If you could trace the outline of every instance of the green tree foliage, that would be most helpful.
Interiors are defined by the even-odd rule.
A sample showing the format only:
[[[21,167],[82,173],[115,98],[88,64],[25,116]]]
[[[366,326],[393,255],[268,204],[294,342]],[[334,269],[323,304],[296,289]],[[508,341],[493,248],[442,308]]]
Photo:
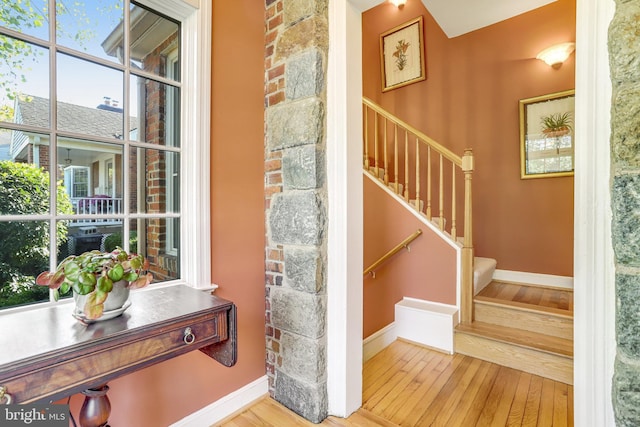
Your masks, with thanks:
[[[110,252],[114,251],[118,247],[124,247],[123,243],[122,232],[117,232],[112,234],[105,238],[104,244],[104,248],[105,252]],[[129,253],[137,254],[137,232],[131,232],[129,242]]]
[[[40,272],[49,268],[49,253],[50,233],[48,221],[12,221],[0,223],[0,307],[38,300],[46,298],[47,292],[33,285],[36,277]],[[0,160],[0,215],[45,214],[49,212],[49,174],[33,165]],[[72,205],[60,181],[57,186],[57,209],[60,214],[72,214]],[[57,244],[66,243],[67,233],[67,224],[63,221],[58,221],[56,225]]]
[[[23,41],[6,36],[0,34],[0,81],[6,96],[9,100],[15,100],[17,83],[25,81],[24,71],[29,69],[28,59],[34,55],[34,50],[30,44]],[[19,31],[23,31],[30,28],[35,28],[42,27],[46,20],[46,9],[44,12],[33,6],[31,0],[18,0],[10,2],[4,2],[0,10],[0,24],[9,28]]]
[[[32,63],[35,57],[43,55],[43,50],[36,48],[31,44],[19,39],[0,34],[0,87],[4,93],[0,98],[13,102],[17,96],[21,96],[19,85],[26,82],[28,73],[32,68]],[[48,11],[48,2],[40,0],[4,0],[0,6],[0,25],[22,33],[30,34],[30,30],[41,28],[51,22]],[[57,17],[70,16],[74,25],[67,28],[57,21],[56,32],[57,37],[65,37],[74,40],[83,46],[86,41],[95,38],[95,23],[89,19],[84,2],[75,0],[57,0],[55,4]],[[5,105],[0,110],[0,120],[10,121],[13,114],[13,108],[9,105]],[[117,7],[118,1],[114,7],[109,0],[106,6],[95,6],[100,10]]]

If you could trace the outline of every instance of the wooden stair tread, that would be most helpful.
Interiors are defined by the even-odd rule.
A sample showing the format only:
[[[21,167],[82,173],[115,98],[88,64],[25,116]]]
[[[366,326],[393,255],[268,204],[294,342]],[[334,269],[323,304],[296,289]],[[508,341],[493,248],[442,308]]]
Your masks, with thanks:
[[[464,333],[487,338],[498,341],[541,351],[547,353],[563,356],[569,358],[573,358],[573,344],[572,340],[540,334],[538,333],[481,322],[474,322],[469,325],[461,324],[456,327],[456,332]]]
[[[549,313],[555,313],[565,315],[573,313],[573,289],[557,288],[521,283],[493,280],[474,297],[482,300],[487,298],[504,303],[525,308],[534,308],[538,310],[545,310]]]
[[[499,298],[478,295],[473,298],[476,303],[484,303],[499,306],[505,306],[514,309],[551,315],[569,319],[573,319],[573,311],[539,305],[507,300]]]

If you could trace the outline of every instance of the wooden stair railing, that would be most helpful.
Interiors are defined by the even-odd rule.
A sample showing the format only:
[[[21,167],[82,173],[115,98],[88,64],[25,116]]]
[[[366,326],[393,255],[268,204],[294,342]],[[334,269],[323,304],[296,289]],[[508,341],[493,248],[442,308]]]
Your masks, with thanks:
[[[422,230],[418,228],[418,230],[409,236],[396,246],[381,257],[370,266],[363,271],[363,275],[371,273],[375,279],[375,270],[382,264],[387,260],[404,248],[410,250],[409,244],[422,234]]]
[[[474,165],[472,150],[466,148],[462,158],[416,129],[363,96],[363,123],[364,127],[363,164],[365,171],[371,173],[418,211],[455,242],[458,238],[458,182],[463,184],[463,235],[461,285],[461,323],[471,323],[473,319],[473,268],[472,217],[472,176]],[[432,177],[433,169],[437,169],[437,177]]]

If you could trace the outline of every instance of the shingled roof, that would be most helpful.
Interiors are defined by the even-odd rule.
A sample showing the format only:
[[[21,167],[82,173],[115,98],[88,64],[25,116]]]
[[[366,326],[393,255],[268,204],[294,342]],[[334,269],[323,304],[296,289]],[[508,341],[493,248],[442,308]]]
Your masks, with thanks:
[[[123,116],[122,112],[109,111],[104,109],[91,108],[58,101],[58,129],[66,131],[111,138],[121,138],[123,130]],[[26,96],[18,99],[19,116],[15,119],[24,124],[45,128],[49,127],[49,99],[33,96]],[[138,118],[132,117],[129,122],[131,130],[136,129],[138,125]]]

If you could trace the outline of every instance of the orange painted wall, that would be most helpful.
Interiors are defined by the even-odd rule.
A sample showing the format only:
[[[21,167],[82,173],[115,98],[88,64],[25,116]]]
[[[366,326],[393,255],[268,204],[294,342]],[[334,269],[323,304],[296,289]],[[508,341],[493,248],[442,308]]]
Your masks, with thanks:
[[[473,148],[476,160],[473,187],[474,242],[477,255],[498,259],[498,269],[573,276],[573,177],[520,180],[519,118],[518,100],[574,88],[575,54],[557,71],[535,58],[539,51],[555,43],[575,40],[575,0],[562,0],[499,23],[449,40],[419,0],[409,0],[402,10],[387,2],[363,14],[363,94],[460,155],[467,146]],[[424,15],[427,70],[427,80],[387,92],[381,93],[379,34],[420,15]]]
[[[239,361],[233,368],[227,368],[197,351],[145,369],[111,382],[109,396],[112,407],[110,426],[154,427],[170,425],[245,385],[265,375],[264,306],[264,263],[263,140],[263,112],[264,2],[260,0],[213,1],[213,34],[211,182],[212,280],[221,287],[215,294],[235,302],[238,308]],[[73,397],[72,410],[77,415],[83,397]]]
[[[368,336],[394,321],[394,305],[404,297],[409,297],[456,305],[456,250],[446,243],[423,223],[365,175],[364,180],[364,263],[365,269],[419,228],[424,233],[411,243],[409,252],[404,249],[377,269],[375,278],[370,275],[365,276],[363,282],[363,337]]]

